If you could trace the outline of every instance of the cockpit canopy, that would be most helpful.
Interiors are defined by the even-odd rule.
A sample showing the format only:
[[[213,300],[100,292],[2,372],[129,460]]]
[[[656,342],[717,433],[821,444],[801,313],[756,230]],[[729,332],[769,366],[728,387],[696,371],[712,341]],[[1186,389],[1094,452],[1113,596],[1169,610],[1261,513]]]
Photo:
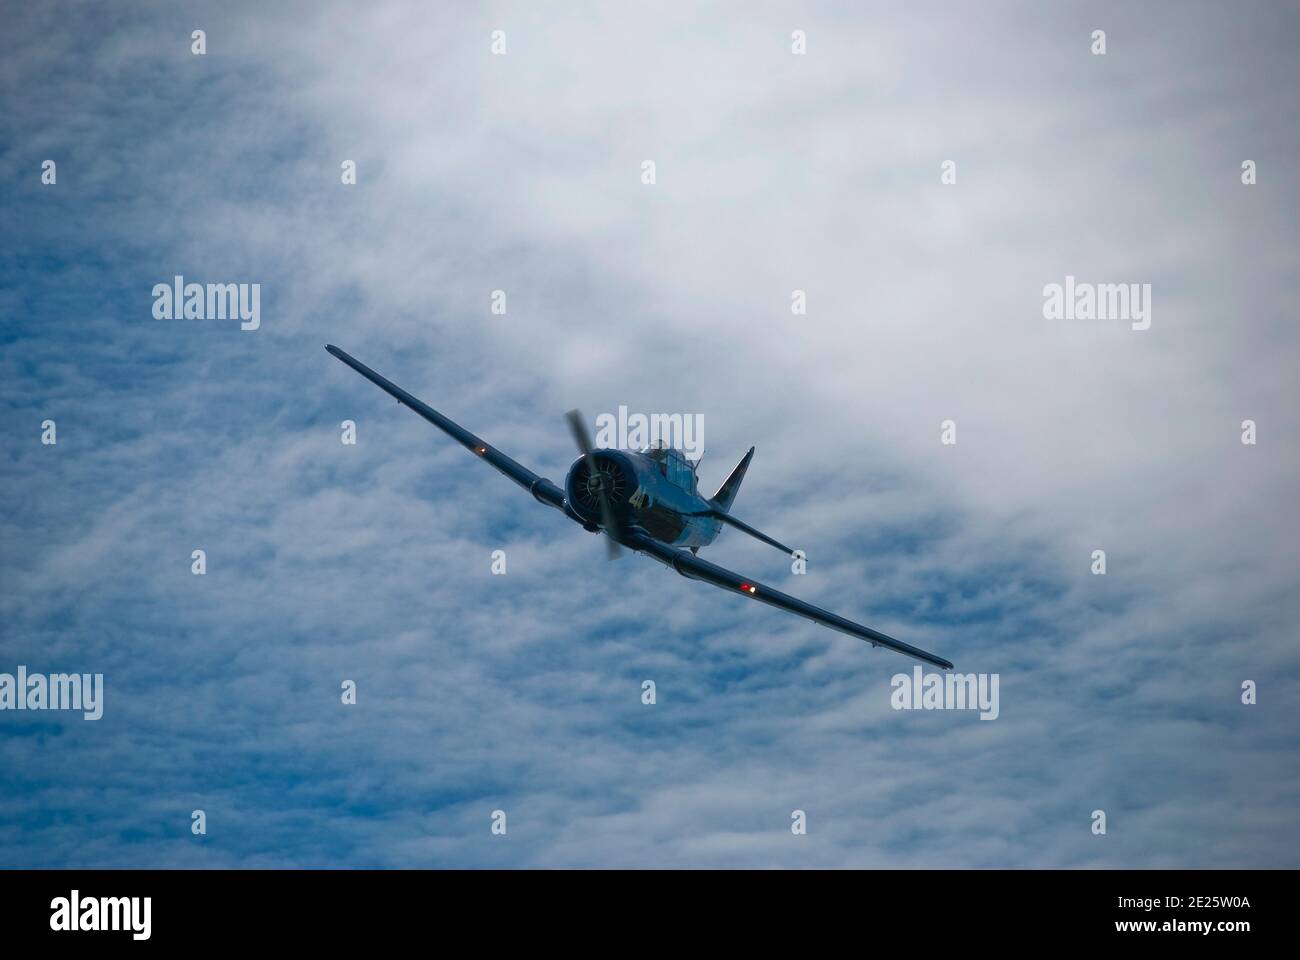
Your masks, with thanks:
[[[667,446],[663,441],[657,441],[642,452],[658,464],[660,470],[669,482],[685,490],[693,492],[695,485],[694,467],[681,451]]]

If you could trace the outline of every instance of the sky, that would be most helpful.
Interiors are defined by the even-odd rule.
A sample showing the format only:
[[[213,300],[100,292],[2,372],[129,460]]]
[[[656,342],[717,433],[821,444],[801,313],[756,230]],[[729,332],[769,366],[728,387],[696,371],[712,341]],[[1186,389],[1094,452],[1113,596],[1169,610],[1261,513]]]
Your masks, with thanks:
[[[0,671],[103,673],[105,714],[0,711],[0,867],[1299,867],[1300,551],[1296,543],[1300,100],[1296,8],[1287,4],[722,4],[54,4],[8,6],[0,57]],[[703,487],[714,488],[752,444],[757,446],[735,515],[808,554],[806,575],[769,547],[729,531],[701,555],[1001,681],[999,713],[893,710],[891,678],[913,669],[907,658],[683,578],[641,555],[608,562],[598,539],[532,499],[324,352],[333,342],[557,484],[575,457],[563,411],[688,413],[704,418]],[[178,275],[199,283],[260,283],[260,323],[155,319],[153,287]],[[1151,284],[1151,325],[1044,316],[1044,286],[1080,282]]]

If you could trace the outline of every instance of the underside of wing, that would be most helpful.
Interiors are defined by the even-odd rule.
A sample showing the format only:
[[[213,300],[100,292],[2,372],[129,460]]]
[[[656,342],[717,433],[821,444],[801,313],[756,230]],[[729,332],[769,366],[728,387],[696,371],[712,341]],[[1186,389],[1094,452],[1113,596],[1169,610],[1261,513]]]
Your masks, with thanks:
[[[325,345],[328,352],[450,436],[497,470],[531,493],[539,502],[564,510],[564,492],[551,481],[541,477],[462,427],[334,345]]]
[[[876,645],[883,646],[946,670],[953,669],[953,664],[947,660],[895,639],[735,573],[684,551],[658,543],[645,534],[633,533],[626,543],[629,547],[653,556],[687,578],[700,580],[727,590],[733,590],[751,598],[801,616]]]

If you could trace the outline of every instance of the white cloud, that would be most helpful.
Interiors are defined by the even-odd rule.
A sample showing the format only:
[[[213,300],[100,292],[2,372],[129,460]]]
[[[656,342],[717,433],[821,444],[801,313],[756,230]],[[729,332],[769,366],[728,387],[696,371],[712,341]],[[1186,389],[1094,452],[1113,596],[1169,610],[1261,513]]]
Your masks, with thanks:
[[[25,432],[34,410],[60,404],[59,460],[20,446],[7,474],[38,506],[6,522],[4,609],[15,654],[108,661],[111,747],[80,730],[8,748],[38,772],[132,755],[100,793],[30,794],[7,809],[20,823],[51,803],[83,812],[77,826],[34,830],[64,863],[119,864],[133,854],[112,844],[84,845],[89,823],[154,824],[150,856],[167,863],[654,865],[1294,865],[1296,843],[1278,817],[1293,789],[1296,548],[1286,521],[1296,478],[1294,204],[1279,169],[1296,146],[1278,76],[1295,77],[1271,12],[1238,24],[1218,9],[1111,11],[1111,53],[1088,56],[1086,18],[993,6],[976,23],[905,10],[873,15],[809,9],[810,55],[790,57],[785,10],[731,14],[675,4],[647,16],[596,6],[555,21],[526,5],[407,18],[404,5],[212,12],[207,59],[163,53],[175,17],[122,22],[103,38],[48,39],[7,71],[26,84],[48,79],[15,122],[34,136],[7,168],[61,147],[79,160],[61,173],[62,209],[33,226],[33,242],[80,264],[72,273],[22,274],[18,306],[35,308],[6,367],[6,422]],[[1004,681],[1002,719],[888,712],[888,678],[907,661],[675,577],[640,557],[605,565],[598,542],[540,508],[323,353],[332,340],[557,481],[573,456],[559,414],[567,408],[702,411],[709,481],[759,445],[737,514],[810,552],[811,575],[790,578],[779,555],[729,534],[714,556]],[[254,337],[152,325],[129,312],[133,296],[174,272],[264,283],[264,328]],[[1066,276],[1154,285],[1152,330],[1043,320],[1041,288]],[[201,846],[187,842],[188,810],[207,803],[218,830]],[[510,847],[492,846],[486,814],[499,802],[512,807]],[[173,767],[175,790],[132,810],[139,784]],[[1243,152],[1256,153],[1268,175],[1253,189],[1235,180]],[[88,87],[66,63],[82,48],[106,82]],[[789,808],[809,808],[811,835],[791,848]],[[1115,827],[1103,841],[1088,834],[1088,812],[1103,806]],[[1266,687],[1258,708],[1236,704],[1242,678]],[[358,707],[337,705],[340,678],[359,679]],[[188,553],[208,547],[210,575],[190,578]],[[639,705],[642,677],[659,678],[661,705]],[[8,845],[0,863],[36,862],[36,847]],[[1236,441],[1245,416],[1261,423],[1258,447]],[[508,30],[510,54],[489,56],[489,30]],[[342,418],[358,420],[358,447],[337,444]],[[507,578],[486,573],[496,546],[510,554]],[[958,420],[959,445],[939,446],[939,421]],[[1087,574],[1096,546],[1110,555],[1106,579]],[[809,291],[809,316],[789,315],[792,289]],[[338,163],[357,159],[358,186],[338,184]],[[509,291],[508,316],[487,313],[496,288]],[[657,186],[637,182],[642,159],[658,162]],[[938,184],[942,160],[958,162],[958,185]]]

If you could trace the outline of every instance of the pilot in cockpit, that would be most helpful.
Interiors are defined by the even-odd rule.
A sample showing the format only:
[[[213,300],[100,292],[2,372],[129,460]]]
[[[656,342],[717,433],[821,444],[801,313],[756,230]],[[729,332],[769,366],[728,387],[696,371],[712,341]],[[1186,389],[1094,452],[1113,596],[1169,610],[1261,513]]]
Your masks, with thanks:
[[[657,463],[662,474],[673,484],[687,491],[693,491],[695,486],[694,467],[681,451],[670,447],[663,440],[658,440],[641,452]]]

